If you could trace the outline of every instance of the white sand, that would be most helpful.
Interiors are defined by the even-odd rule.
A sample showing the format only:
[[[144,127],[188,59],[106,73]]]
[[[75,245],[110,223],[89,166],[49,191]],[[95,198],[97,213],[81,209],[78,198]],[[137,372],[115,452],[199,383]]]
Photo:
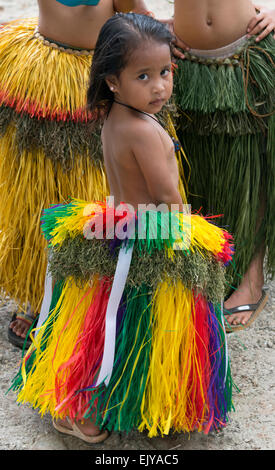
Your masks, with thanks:
[[[0,22],[10,21],[19,17],[25,17],[36,16],[38,11],[37,6],[36,0],[0,0]],[[164,17],[171,16],[173,11],[173,5],[171,0],[147,0],[147,4],[149,9],[155,12],[158,17]],[[270,8],[275,8],[275,0],[255,0],[255,4],[264,5]]]

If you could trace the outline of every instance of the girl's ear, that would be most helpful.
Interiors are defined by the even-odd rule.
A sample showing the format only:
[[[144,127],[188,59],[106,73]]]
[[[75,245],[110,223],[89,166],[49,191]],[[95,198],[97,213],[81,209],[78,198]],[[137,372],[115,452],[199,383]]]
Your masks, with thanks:
[[[111,92],[116,93],[118,90],[118,82],[117,77],[113,75],[114,76],[110,76],[105,79],[106,83],[109,88]]]

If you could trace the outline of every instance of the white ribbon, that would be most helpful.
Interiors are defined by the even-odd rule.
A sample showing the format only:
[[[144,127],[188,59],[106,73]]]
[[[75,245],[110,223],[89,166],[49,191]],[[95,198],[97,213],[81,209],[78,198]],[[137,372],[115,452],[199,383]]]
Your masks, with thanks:
[[[104,381],[107,387],[111,377],[114,364],[115,351],[116,333],[117,314],[124,290],[131,263],[133,250],[133,246],[129,248],[122,246],[120,249],[115,273],[106,313],[105,333],[105,337],[103,357],[100,372],[95,386],[97,386]]]
[[[226,367],[224,380],[224,384],[226,383],[226,379],[227,375],[228,367],[229,360],[228,351],[227,337],[226,332],[224,320],[223,304],[223,300],[222,299],[221,306],[221,312],[222,324],[224,333],[225,349],[225,353]]]
[[[52,277],[49,271],[49,265],[47,265],[47,267],[44,286],[44,296],[38,321],[35,331],[35,337],[36,337],[38,333],[40,328],[47,318],[48,317],[51,303],[52,295]]]
[[[115,350],[116,334],[117,314],[124,290],[131,263],[133,250],[133,245],[130,247],[122,246],[120,249],[116,269],[106,312],[105,335],[103,358],[99,375],[97,379],[96,386],[103,382],[108,385],[111,377],[114,364]],[[40,328],[48,317],[51,303],[53,279],[49,271],[49,266],[47,265],[44,287],[44,296],[38,321],[35,333],[35,337],[37,335]]]

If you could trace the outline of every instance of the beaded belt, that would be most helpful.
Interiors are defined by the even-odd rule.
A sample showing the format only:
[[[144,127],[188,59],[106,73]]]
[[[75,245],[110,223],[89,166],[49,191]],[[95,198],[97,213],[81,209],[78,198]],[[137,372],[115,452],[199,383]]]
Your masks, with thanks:
[[[63,44],[60,43],[51,39],[45,37],[38,31],[37,27],[34,32],[34,36],[33,37],[42,41],[44,45],[60,51],[63,52],[70,54],[81,56],[86,56],[93,55],[93,49],[89,50],[80,48],[75,48],[69,45]]]

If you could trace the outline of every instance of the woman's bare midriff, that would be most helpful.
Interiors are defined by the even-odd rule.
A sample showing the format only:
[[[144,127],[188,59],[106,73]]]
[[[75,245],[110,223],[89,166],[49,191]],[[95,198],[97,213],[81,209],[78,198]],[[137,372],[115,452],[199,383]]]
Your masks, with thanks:
[[[184,41],[189,47],[197,49],[216,49],[230,44],[246,34],[249,22],[256,14],[255,9],[250,0],[175,0],[175,34]]]
[[[39,32],[44,36],[53,40],[76,47],[88,49],[94,49],[100,29],[103,25],[114,13],[113,4],[113,0],[101,0],[97,6],[86,6],[68,7],[63,5],[55,0],[38,0],[39,10]]]

